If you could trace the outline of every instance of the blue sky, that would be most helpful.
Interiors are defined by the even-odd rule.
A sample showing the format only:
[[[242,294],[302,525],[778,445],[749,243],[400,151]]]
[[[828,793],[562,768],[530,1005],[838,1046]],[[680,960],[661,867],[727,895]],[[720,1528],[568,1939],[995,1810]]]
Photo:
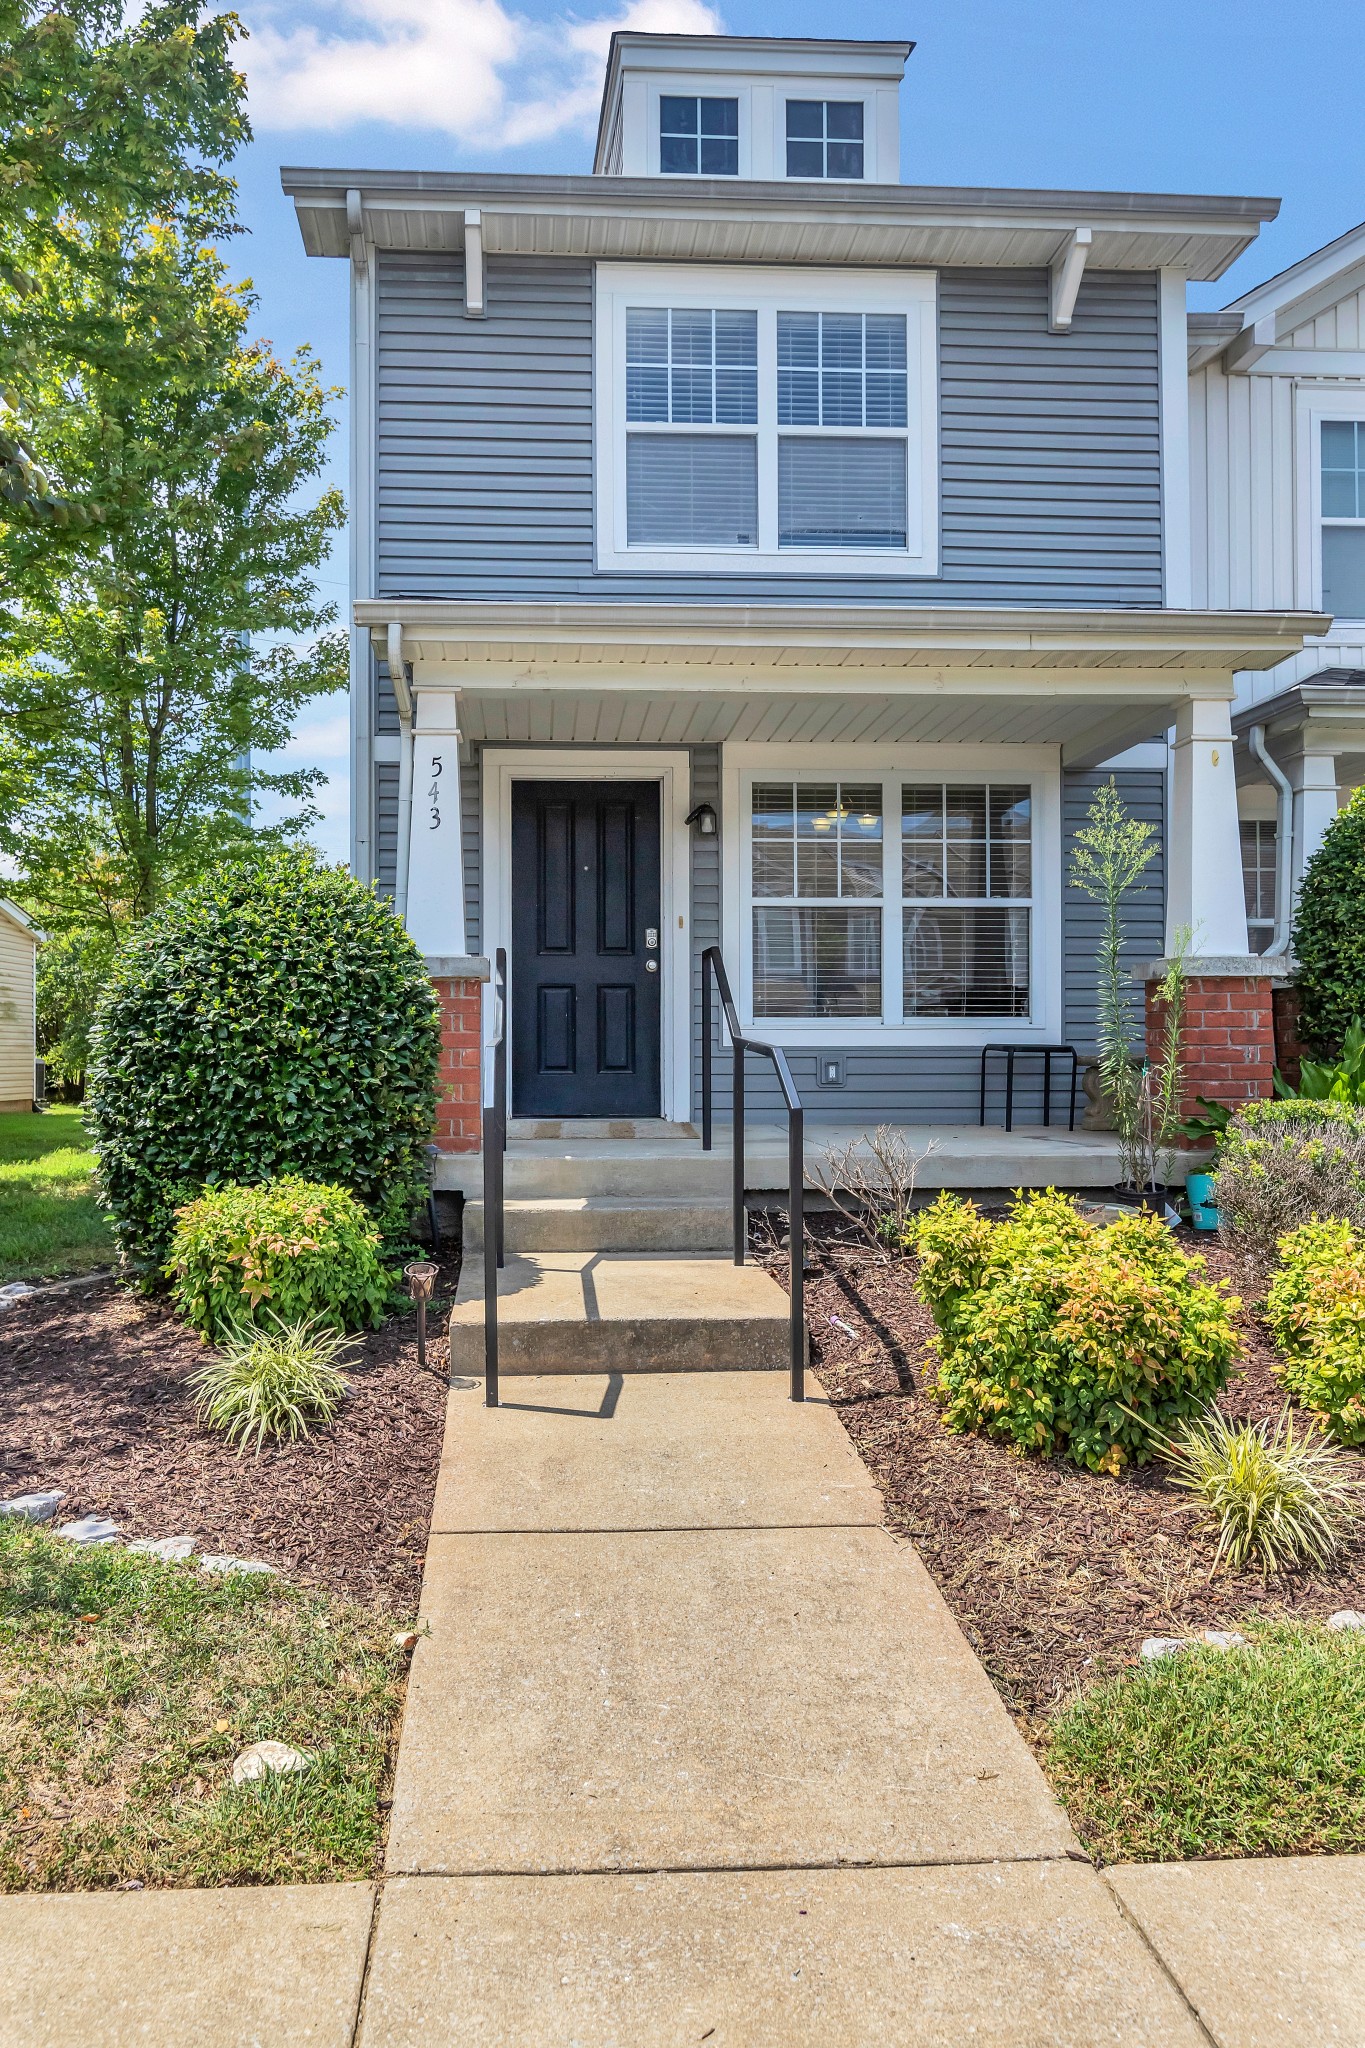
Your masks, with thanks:
[[[903,178],[915,182],[1270,194],[1284,199],[1280,217],[1224,281],[1191,289],[1192,304],[1219,305],[1365,218],[1365,119],[1361,118],[1365,14],[1359,0],[1146,0],[1037,0],[1028,8],[995,0],[858,0],[850,6],[695,0],[621,0],[604,8],[502,0],[245,0],[238,9],[250,34],[238,57],[248,75],[256,139],[235,165],[248,234],[231,253],[260,291],[259,329],[286,353],[305,341],[320,354],[328,381],[346,383],[346,266],[307,259],[278,179],[281,164],[567,172],[588,169],[603,57],[612,27],[901,38],[915,42],[902,92]],[[346,851],[345,701],[319,704],[301,723],[290,757],[329,772],[317,842],[337,858]],[[344,549],[328,572],[328,593],[345,603]],[[344,476],[344,401],[335,450],[338,477]]]

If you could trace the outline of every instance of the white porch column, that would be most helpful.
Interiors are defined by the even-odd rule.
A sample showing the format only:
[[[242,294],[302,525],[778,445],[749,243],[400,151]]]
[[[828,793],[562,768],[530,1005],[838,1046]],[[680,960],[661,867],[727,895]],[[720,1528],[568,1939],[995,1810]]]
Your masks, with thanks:
[[[1294,755],[1285,757],[1283,764],[1293,792],[1293,846],[1291,881],[1295,899],[1308,860],[1317,849],[1338,811],[1337,757],[1334,751],[1305,749]]]
[[[406,919],[408,931],[419,949],[427,956],[463,956],[467,950],[462,860],[462,835],[456,690],[421,688],[414,691],[413,772]]]
[[[1168,856],[1167,953],[1174,949],[1176,934],[1184,927],[1190,932],[1189,951],[1192,956],[1247,956],[1248,942],[1229,701],[1221,698],[1194,698],[1181,705],[1176,718]]]

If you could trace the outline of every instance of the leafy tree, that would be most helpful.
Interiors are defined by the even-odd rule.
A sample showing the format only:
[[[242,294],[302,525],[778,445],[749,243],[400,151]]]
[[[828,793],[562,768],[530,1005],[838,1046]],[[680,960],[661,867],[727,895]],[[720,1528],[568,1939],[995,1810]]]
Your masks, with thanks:
[[[1293,949],[1297,959],[1304,1036],[1324,1054],[1340,1055],[1353,1020],[1365,1016],[1365,787],[1357,789],[1329,827],[1321,843],[1307,863],[1299,891],[1293,927]]]
[[[282,746],[305,699],[345,685],[344,638],[328,632],[335,608],[319,604],[313,576],[344,516],[340,493],[329,489],[310,505],[302,493],[322,469],[332,424],[313,358],[304,351],[286,366],[246,331],[254,302],[249,287],[230,285],[217,252],[162,227],[142,236],[126,301],[104,309],[113,324],[153,301],[174,310],[174,334],[162,349],[149,331],[142,379],[87,368],[79,403],[62,416],[56,375],[42,393],[65,475],[95,482],[111,447],[155,449],[157,468],[115,526],[81,549],[52,550],[31,530],[13,548],[19,591],[0,650],[0,704],[19,801],[0,828],[0,843],[17,858],[28,894],[51,924],[119,931],[202,871],[222,848],[248,836],[252,788],[306,800],[321,773],[248,771],[243,756]],[[102,291],[58,256],[41,261],[31,295],[63,320],[72,299]]]
[[[142,232],[150,221],[174,225],[194,240],[231,233],[233,186],[221,169],[247,134],[243,82],[230,57],[241,26],[231,13],[200,20],[199,0],[162,0],[129,21],[117,0],[0,0],[0,384],[0,529],[36,527],[70,540],[111,520],[152,473],[146,448],[109,445],[104,470],[97,477],[67,478],[47,432],[54,402],[60,414],[79,407],[83,371],[97,366],[105,377],[137,378],[148,339],[147,319],[109,320],[107,309],[126,300]],[[58,260],[86,282],[58,314],[50,296],[34,293],[33,273]],[[149,301],[142,309],[166,342],[164,309]]]
[[[93,1023],[99,996],[110,971],[115,953],[114,943],[106,933],[74,930],[51,937],[37,952],[36,977],[38,1052],[46,1065],[49,1082],[64,1090],[81,1090],[91,1057]]]

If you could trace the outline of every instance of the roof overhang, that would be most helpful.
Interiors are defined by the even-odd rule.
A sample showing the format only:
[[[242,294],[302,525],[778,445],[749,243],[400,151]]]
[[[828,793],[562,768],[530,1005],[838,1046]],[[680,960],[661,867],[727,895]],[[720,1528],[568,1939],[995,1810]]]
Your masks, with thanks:
[[[46,936],[18,906],[8,899],[0,897],[0,918],[19,931],[36,946],[46,943]]]
[[[1303,680],[1237,713],[1232,722],[1235,741],[1244,742],[1252,727],[1262,725],[1273,753],[1297,753],[1301,751],[1365,754],[1365,672],[1355,672],[1355,681],[1328,681],[1329,672],[1322,672],[1316,677]],[[1259,780],[1265,772],[1244,747],[1239,745],[1239,780]]]
[[[739,739],[802,742],[1037,744],[1057,747],[1066,765],[1091,766],[1137,742],[1162,735],[1190,697],[1233,697],[1235,669],[1282,661],[1325,623],[1318,615],[1008,610],[1002,608],[618,603],[518,604],[380,599],[356,604],[356,619],[385,653],[390,625],[400,625],[420,723],[427,690],[460,691],[460,730],[466,742],[701,744]]]
[[[1030,267],[1049,266],[1079,225],[1090,229],[1089,266],[1103,270],[1175,269],[1196,280],[1215,280],[1246,250],[1280,205],[1276,199],[1162,194],[773,182],[284,168],[282,186],[294,202],[308,254],[344,258],[357,231],[375,248],[442,253],[463,248],[466,212],[478,215],[485,254],[644,260]]]

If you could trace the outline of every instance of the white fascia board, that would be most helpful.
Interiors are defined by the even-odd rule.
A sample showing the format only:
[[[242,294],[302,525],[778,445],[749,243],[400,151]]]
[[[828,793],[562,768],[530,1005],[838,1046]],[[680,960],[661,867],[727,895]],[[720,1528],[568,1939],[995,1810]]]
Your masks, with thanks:
[[[1318,350],[1277,347],[1259,354],[1246,368],[1249,375],[1290,377],[1300,382],[1315,379],[1365,379],[1365,350]]]
[[[1242,312],[1245,324],[1250,324],[1262,314],[1303,303],[1324,287],[1334,285],[1355,266],[1365,264],[1365,224],[1361,224],[1231,302],[1226,310]],[[1300,320],[1312,317],[1306,313],[1300,313]],[[1346,287],[1341,286],[1340,295],[1345,296]]]

